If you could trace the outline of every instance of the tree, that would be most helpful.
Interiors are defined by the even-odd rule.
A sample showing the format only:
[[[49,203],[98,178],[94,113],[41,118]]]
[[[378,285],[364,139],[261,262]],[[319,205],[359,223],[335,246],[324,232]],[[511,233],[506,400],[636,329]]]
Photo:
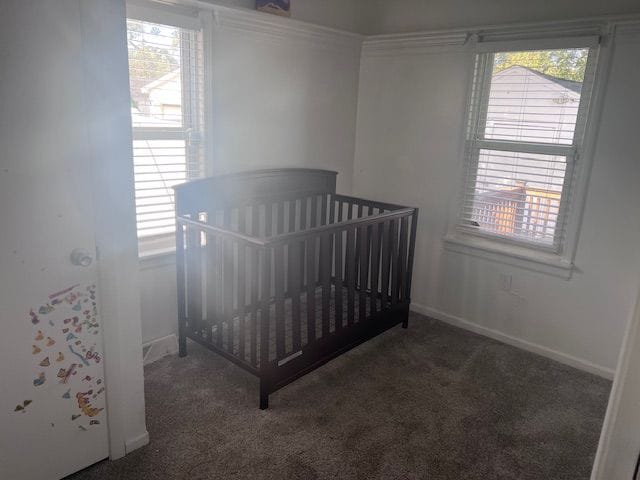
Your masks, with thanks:
[[[179,28],[172,29],[168,32],[161,31],[159,27],[146,25],[142,22],[127,20],[127,36],[130,79],[133,105],[136,106],[145,99],[139,88],[175,70],[180,67],[179,50]],[[168,34],[172,37],[170,42],[165,46],[158,44],[152,37],[157,36],[158,38],[168,36]]]
[[[514,52],[499,52],[494,55],[494,74],[516,65],[526,67],[544,74],[568,80],[582,82],[583,80],[588,54],[588,49],[567,49],[563,50],[526,51]]]

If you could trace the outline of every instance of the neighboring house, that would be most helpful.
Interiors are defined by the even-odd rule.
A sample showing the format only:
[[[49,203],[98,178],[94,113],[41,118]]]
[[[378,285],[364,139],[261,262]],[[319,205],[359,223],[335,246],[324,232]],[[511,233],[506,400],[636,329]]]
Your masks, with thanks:
[[[140,95],[138,102],[138,108],[142,113],[153,117],[157,119],[163,119],[175,121],[180,121],[182,113],[181,107],[182,101],[181,76],[181,68],[176,69],[145,85],[139,89]]]
[[[559,168],[556,159],[532,154],[519,154],[489,151],[480,154],[473,217],[479,226],[502,234],[549,233],[554,231],[559,211],[560,199],[565,173],[564,168]],[[494,75],[492,79],[487,115],[485,138],[540,143],[571,144],[580,101],[581,83],[553,77],[522,66],[512,66]],[[545,157],[548,162],[545,171]]]

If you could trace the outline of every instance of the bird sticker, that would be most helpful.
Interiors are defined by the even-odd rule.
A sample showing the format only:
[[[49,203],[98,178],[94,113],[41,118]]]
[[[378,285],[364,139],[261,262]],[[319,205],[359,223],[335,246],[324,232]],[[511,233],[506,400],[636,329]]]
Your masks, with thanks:
[[[22,404],[19,404],[15,407],[14,412],[20,412],[25,413],[26,411],[26,407],[32,403],[32,400],[24,400]]]

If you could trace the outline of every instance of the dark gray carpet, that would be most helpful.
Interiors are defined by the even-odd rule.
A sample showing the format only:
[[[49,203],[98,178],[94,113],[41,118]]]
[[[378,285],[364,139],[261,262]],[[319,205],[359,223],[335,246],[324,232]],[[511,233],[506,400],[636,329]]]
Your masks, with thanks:
[[[589,479],[611,382],[523,351],[414,314],[407,331],[397,327],[333,361],[272,395],[269,410],[258,410],[258,380],[218,356],[192,343],[187,358],[167,357],[145,369],[148,428],[152,443],[116,462],[102,462],[76,475],[72,479],[435,479]]]

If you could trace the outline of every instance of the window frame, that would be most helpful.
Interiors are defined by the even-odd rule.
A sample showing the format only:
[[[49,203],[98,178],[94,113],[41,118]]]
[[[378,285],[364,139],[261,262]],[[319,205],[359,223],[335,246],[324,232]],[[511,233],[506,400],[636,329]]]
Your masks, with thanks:
[[[610,56],[607,39],[597,27],[589,29],[588,34],[568,37],[555,36],[547,37],[528,38],[527,32],[509,32],[495,35],[498,39],[485,40],[479,35],[474,35],[470,38],[467,96],[464,105],[465,121],[461,139],[461,183],[457,205],[450,217],[449,227],[443,241],[446,250],[484,258],[569,279],[575,267],[574,263],[586,192],[602,105],[602,98]],[[593,78],[587,101],[581,100],[572,144],[549,144],[529,142],[514,142],[473,137],[482,123],[482,102],[488,102],[491,76],[493,71],[493,55],[498,52],[515,51],[558,50],[567,48],[590,48],[585,80],[589,71]],[[562,228],[556,227],[556,238],[562,233],[562,237],[551,246],[505,236],[496,235],[462,223],[468,180],[467,175],[477,176],[478,154],[474,164],[469,161],[474,158],[472,149],[503,147],[506,151],[515,152],[522,151],[515,149],[509,150],[504,147],[525,144],[532,153],[552,154],[565,156],[567,163],[563,187],[563,197],[558,217],[563,223]]]
[[[188,174],[188,180],[205,176],[211,173],[212,167],[210,160],[212,129],[211,92],[212,83],[211,76],[211,54],[213,19],[211,13],[197,9],[178,5],[168,5],[146,0],[128,0],[126,7],[126,19],[159,24],[200,32],[201,37],[203,80],[200,119],[202,125],[196,135],[201,135],[199,142],[200,153],[197,168],[198,176]],[[175,253],[174,232],[170,233],[138,237],[138,258],[143,259],[152,259],[156,257]],[[132,144],[137,139],[144,139],[153,129],[132,126]],[[168,139],[176,139],[180,132],[176,131],[163,131],[157,128],[158,139],[164,136]],[[183,71],[181,81],[190,80],[191,72]],[[184,105],[182,110],[183,118],[185,117],[185,109],[190,109],[193,105]],[[185,139],[186,143],[191,141],[191,133],[187,132]],[[186,131],[191,129],[185,124],[182,129]],[[138,134],[142,134],[144,138],[136,138]]]

